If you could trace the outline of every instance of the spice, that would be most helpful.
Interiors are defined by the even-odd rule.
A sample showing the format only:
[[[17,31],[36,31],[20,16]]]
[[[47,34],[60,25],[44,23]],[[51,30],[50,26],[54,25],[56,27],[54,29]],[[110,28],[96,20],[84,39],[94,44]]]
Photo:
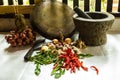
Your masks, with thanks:
[[[72,42],[71,38],[65,38],[65,42],[68,44],[70,44]]]
[[[73,42],[71,42],[70,38],[67,38],[65,42],[62,37],[62,41],[58,41],[57,39],[52,40],[52,42],[45,44],[41,47],[40,51],[38,52],[37,53],[35,56],[31,57],[31,61],[35,62],[36,66],[35,73],[36,75],[40,74],[40,66],[43,65],[47,65],[53,63],[54,63],[52,73],[51,71],[51,76],[54,76],[56,78],[60,78],[63,74],[64,76],[64,74],[66,70],[70,70],[71,73],[75,73],[77,71],[75,70],[80,70],[80,68],[84,70],[84,71],[88,71],[88,67],[87,67],[83,65],[83,61],[81,61],[81,57],[82,59],[84,58],[94,56],[90,54],[82,54],[80,50],[82,48],[77,48],[74,44],[73,46]]]
[[[37,52],[37,54],[31,57],[30,60],[31,61],[35,63],[36,64],[35,73],[37,75],[39,75],[41,70],[40,71],[40,66],[43,65],[51,64],[52,63],[56,61],[58,54],[59,53],[52,53],[51,55],[51,50],[47,50],[49,51],[43,51]]]
[[[94,66],[89,67],[94,70],[95,70],[97,75],[99,74],[99,70]]]
[[[61,70],[65,69],[66,70],[70,70],[71,73],[75,73],[77,68],[79,70],[81,68],[86,71],[88,71],[88,68],[83,66],[83,62],[81,60],[81,63],[76,53],[73,52],[71,48],[69,48],[65,50],[64,49],[63,53],[60,54],[59,57],[58,61],[55,63],[53,68],[52,75],[58,75],[57,74],[59,70]],[[58,68],[59,68],[59,69],[58,70]],[[57,70],[56,71],[56,69],[57,69]],[[54,71],[54,74],[53,73]]]
[[[83,66],[83,61],[81,61],[81,67],[83,70],[88,71],[88,68]]]
[[[73,53],[71,48],[66,49],[68,50],[62,51],[65,52],[61,54],[59,58],[60,59],[64,59],[64,61],[62,65],[62,68],[66,68],[64,69],[69,70],[70,68],[70,72],[73,73],[74,72],[75,73],[76,72],[76,68],[79,69],[81,65],[81,64],[79,60],[79,58],[78,58],[76,53]]]
[[[59,43],[58,39],[54,39],[53,38],[52,43],[56,44]]]
[[[9,34],[5,36],[6,41],[13,47],[22,46],[28,45],[33,43],[36,39],[36,33],[30,28],[28,27],[26,28],[20,32],[14,31],[15,30],[11,31],[10,32]]]

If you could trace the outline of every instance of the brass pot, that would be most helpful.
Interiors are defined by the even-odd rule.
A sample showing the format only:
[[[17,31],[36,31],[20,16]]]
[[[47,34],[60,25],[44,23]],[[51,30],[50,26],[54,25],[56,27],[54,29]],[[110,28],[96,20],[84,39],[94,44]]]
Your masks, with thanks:
[[[62,3],[55,0],[47,0],[43,2],[41,2],[35,6],[35,7],[31,13],[30,18],[33,29],[37,31],[43,36],[50,39],[57,38],[61,37],[60,36],[60,33],[62,33],[64,37],[71,37],[73,34],[75,30],[75,26],[72,18],[74,12],[70,7],[65,4]]]

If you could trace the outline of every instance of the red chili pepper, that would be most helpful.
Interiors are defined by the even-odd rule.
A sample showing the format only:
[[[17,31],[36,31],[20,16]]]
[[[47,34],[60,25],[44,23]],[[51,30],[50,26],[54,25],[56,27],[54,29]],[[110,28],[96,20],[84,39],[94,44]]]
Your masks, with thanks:
[[[97,75],[99,74],[99,70],[94,66],[89,67],[94,70],[95,70]]]
[[[88,68],[83,66],[83,61],[81,61],[81,67],[83,70],[88,71]]]
[[[68,50],[63,51],[63,53],[61,53],[59,59],[64,59],[64,60],[62,64],[62,68],[66,68],[64,69],[69,70],[70,68],[70,72],[74,72],[74,74],[76,70],[74,69],[78,68],[78,70],[81,66],[78,56],[74,53],[73,53],[71,48],[66,49]]]
[[[64,51],[68,53],[67,54],[71,53],[73,51],[71,50],[73,49],[69,48],[66,50]]]
[[[81,65],[80,61],[77,61],[76,59],[76,66],[78,70],[80,69]]]
[[[69,71],[70,67],[67,63],[65,67],[67,71],[68,69]]]
[[[61,63],[56,63],[54,66],[55,69],[58,65],[58,64],[62,64],[61,65],[60,67],[66,69],[66,70],[70,70],[71,73],[75,73],[77,68],[79,70],[81,67],[84,71],[88,71],[88,67],[86,67],[83,65],[83,61],[80,61],[77,54],[71,51],[73,50],[71,48],[67,48],[69,49],[62,51],[64,52],[60,54],[59,59],[59,60],[63,60],[62,61]],[[90,68],[96,71],[97,76],[99,72],[99,71],[95,66],[91,66]]]
[[[75,65],[72,65],[70,72],[73,73],[74,72],[75,73],[76,72],[75,67]]]
[[[70,62],[70,58],[66,56],[65,61],[66,64],[69,64]]]

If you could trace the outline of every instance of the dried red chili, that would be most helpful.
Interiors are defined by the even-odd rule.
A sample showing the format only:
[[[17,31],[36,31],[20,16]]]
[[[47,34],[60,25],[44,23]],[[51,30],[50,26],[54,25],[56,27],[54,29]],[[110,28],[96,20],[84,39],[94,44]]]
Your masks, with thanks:
[[[97,75],[99,74],[99,70],[94,66],[89,67],[94,70],[95,70]]]
[[[63,59],[64,60],[61,67],[67,69],[65,70],[69,70],[69,68],[71,73],[75,73],[77,68],[79,71],[80,67],[84,70],[87,71],[88,71],[88,68],[83,66],[83,62],[81,60],[81,63],[76,53],[72,52],[72,49],[70,48],[66,49],[68,50],[62,51],[64,52],[60,54],[59,59]]]
[[[80,67],[80,63],[79,59],[75,53],[73,53],[71,48],[66,49],[68,50],[63,51],[63,52],[59,57],[59,59],[64,59],[64,62],[62,64],[62,68],[66,68],[64,69],[69,70],[69,68],[71,73],[74,72],[75,73],[76,72],[76,68],[79,69]]]
[[[88,68],[83,66],[83,61],[81,61],[81,67],[83,70],[88,71]]]
[[[71,48],[67,48],[69,49],[63,51],[63,53],[61,53],[59,57],[59,61],[62,61],[62,63],[56,63],[54,66],[54,68],[58,66],[58,64],[61,64],[61,68],[63,68],[67,70],[70,70],[71,73],[75,73],[77,68],[79,70],[81,67],[84,71],[88,71],[88,67],[86,67],[83,65],[83,61],[79,61],[81,60],[79,59],[77,54],[71,51],[73,50]],[[89,67],[96,71],[96,75],[97,74],[99,73],[98,69],[94,66]]]

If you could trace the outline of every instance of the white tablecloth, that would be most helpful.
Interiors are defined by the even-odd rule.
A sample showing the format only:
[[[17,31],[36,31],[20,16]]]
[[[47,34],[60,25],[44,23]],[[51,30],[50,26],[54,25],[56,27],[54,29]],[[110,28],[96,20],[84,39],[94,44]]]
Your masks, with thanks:
[[[96,75],[95,71],[94,71],[90,69],[88,70],[90,71],[86,72],[81,69],[81,70],[76,72],[75,75],[73,72],[72,74],[68,71],[66,71],[65,75],[64,75],[60,78],[57,80],[120,80],[119,76],[120,72],[120,34],[107,34],[107,42],[105,45],[94,47],[88,47],[87,49],[83,50],[88,53],[94,54],[96,56],[89,58],[83,59],[84,63],[84,65],[89,67],[92,65],[98,67],[99,71],[99,75]],[[2,34],[1,32],[0,37],[0,80],[54,80],[56,79],[52,76],[50,76],[50,75],[52,68],[52,64],[44,66],[41,67],[41,74],[38,76],[34,75],[34,72],[35,66],[33,63],[29,62],[25,63],[24,60],[24,56],[26,53],[30,48],[30,46],[23,47],[17,48],[15,48],[9,47],[8,43],[5,41],[4,36],[6,34]]]

